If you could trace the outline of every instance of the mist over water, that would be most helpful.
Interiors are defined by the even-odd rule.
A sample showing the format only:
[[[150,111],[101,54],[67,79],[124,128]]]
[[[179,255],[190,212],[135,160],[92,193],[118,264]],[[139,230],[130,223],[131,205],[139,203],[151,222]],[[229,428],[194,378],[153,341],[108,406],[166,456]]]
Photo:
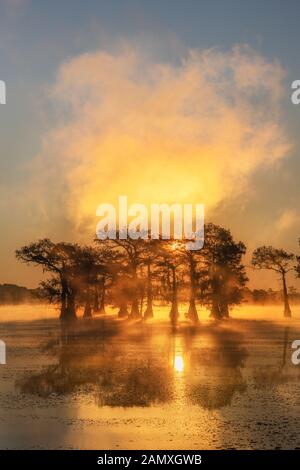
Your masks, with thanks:
[[[59,307],[47,304],[23,304],[21,305],[4,305],[0,306],[0,323],[19,321],[27,321],[51,319],[57,319],[59,315]],[[282,307],[279,305],[262,305],[244,304],[232,307],[230,314],[231,318],[249,320],[258,320],[262,319],[276,321],[282,321]],[[162,305],[154,305],[154,322],[169,321],[169,307]],[[199,308],[199,316],[200,320],[205,321],[209,320],[210,311],[205,308]],[[180,314],[179,321],[185,322],[185,314],[188,307],[188,303],[180,303]],[[300,319],[300,304],[293,306],[293,318]],[[107,306],[106,309],[108,315],[115,315],[119,309]],[[83,316],[83,309],[78,309],[78,317]]]

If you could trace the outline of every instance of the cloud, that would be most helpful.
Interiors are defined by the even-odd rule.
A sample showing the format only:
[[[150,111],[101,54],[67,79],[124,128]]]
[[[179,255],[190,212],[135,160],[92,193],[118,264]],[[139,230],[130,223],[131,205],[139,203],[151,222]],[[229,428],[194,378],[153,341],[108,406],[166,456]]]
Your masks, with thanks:
[[[79,228],[94,229],[96,207],[103,202],[115,203],[119,195],[127,195],[130,202],[149,204],[156,202],[191,202],[206,203],[208,210],[228,198],[241,197],[251,183],[253,174],[260,168],[273,165],[287,156],[289,145],[280,114],[284,70],[276,61],[270,62],[247,46],[237,46],[227,52],[216,49],[188,51],[176,64],[149,60],[136,48],[125,47],[115,54],[104,51],[83,54],[66,61],[60,68],[49,97],[57,116],[57,125],[44,136],[42,154],[33,162],[30,192],[44,212],[54,217],[62,213]]]
[[[300,223],[300,214],[297,210],[293,209],[286,209],[285,211],[281,213],[281,214],[277,220],[275,225],[278,232],[283,232],[288,231],[291,229],[295,228],[296,226],[299,227]]]

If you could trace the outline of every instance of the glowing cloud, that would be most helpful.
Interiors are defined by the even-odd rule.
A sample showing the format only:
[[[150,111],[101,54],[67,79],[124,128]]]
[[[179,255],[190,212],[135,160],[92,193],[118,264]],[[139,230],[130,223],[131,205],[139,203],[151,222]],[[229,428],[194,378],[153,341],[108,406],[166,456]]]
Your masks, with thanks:
[[[178,64],[154,63],[147,60],[136,50],[129,47],[114,55],[103,51],[80,55],[61,65],[51,98],[57,105],[60,115],[57,127],[45,137],[43,150],[35,167],[35,188],[45,188],[43,200],[60,201],[58,210],[63,212],[78,226],[94,231],[96,221],[95,212],[100,203],[116,203],[119,195],[128,195],[129,203],[137,202],[149,205],[156,202],[203,203],[212,208],[226,198],[238,196],[247,189],[251,175],[262,166],[274,164],[285,156],[289,148],[280,118],[280,109],[284,71],[277,62],[270,63],[246,45],[224,53],[217,49],[189,51]]]

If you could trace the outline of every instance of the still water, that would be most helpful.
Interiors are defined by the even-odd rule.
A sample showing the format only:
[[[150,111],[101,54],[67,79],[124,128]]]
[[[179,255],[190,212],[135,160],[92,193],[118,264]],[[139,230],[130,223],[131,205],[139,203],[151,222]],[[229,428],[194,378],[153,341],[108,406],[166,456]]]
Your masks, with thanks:
[[[210,321],[203,315],[202,321],[196,329],[183,320],[174,332],[163,315],[151,323],[119,321],[111,315],[88,321],[79,320],[76,326],[62,327],[52,314],[42,319],[35,314],[29,322],[21,316],[14,318],[12,311],[0,317],[0,337],[7,344],[7,364],[0,367],[0,448],[24,448],[151,449],[300,448],[300,368],[291,364],[291,341],[300,338],[300,321],[297,317],[287,321],[282,320],[280,310],[273,309],[273,317],[261,307],[259,319],[240,311],[229,321],[220,324]]]

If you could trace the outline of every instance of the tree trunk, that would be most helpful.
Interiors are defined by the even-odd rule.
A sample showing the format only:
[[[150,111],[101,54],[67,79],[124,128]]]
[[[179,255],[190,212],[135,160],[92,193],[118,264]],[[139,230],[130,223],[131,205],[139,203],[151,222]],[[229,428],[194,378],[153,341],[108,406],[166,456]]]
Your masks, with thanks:
[[[187,315],[189,319],[193,321],[194,323],[198,323],[199,321],[198,313],[197,310],[195,300],[192,298],[190,298],[188,311],[188,315]]]
[[[90,302],[89,298],[86,302],[84,310],[83,318],[92,318],[92,311],[90,303]]]
[[[137,319],[141,317],[141,314],[139,309],[138,294],[137,290],[138,286],[137,281],[137,272],[135,267],[133,270],[133,289],[134,289],[132,302],[130,316],[131,319]]]
[[[221,313],[218,302],[215,298],[213,298],[211,310],[210,317],[216,319],[221,319]]]
[[[94,313],[98,313],[100,309],[99,304],[99,295],[98,286],[95,286],[94,300],[94,304],[93,307]]]
[[[63,316],[61,316],[61,320],[74,320],[77,318],[76,314],[75,297],[76,295],[74,291],[75,290],[69,289],[67,296],[66,308]]]
[[[284,306],[284,317],[291,317],[291,311],[289,303],[287,288],[286,284],[285,273],[282,273],[283,290]]]
[[[213,273],[211,282],[212,294],[212,304],[210,316],[212,318],[219,320],[222,318],[222,315],[219,302],[220,296],[220,289],[219,280],[216,273]]]
[[[144,298],[144,290],[141,294],[140,302],[139,311],[141,317],[143,316],[143,312]]]
[[[101,299],[99,311],[100,314],[104,314],[106,313],[105,308],[105,296],[106,292],[105,279],[103,279],[102,284],[102,288]]]
[[[139,309],[138,299],[136,294],[134,294],[134,298],[133,298],[131,307],[130,318],[135,319],[141,318],[140,317],[141,315]]]
[[[144,318],[146,319],[153,318],[153,296],[152,287],[151,272],[150,261],[147,266],[147,304],[146,309],[144,313]]]
[[[195,301],[196,294],[195,277],[195,272],[194,261],[192,257],[192,254],[189,255],[190,273],[190,296],[188,312],[187,317],[195,323],[199,323],[199,319]]]
[[[179,315],[178,307],[177,292],[176,273],[175,269],[176,268],[172,267],[172,303],[170,313],[170,317],[171,323],[173,327],[176,326]]]
[[[127,303],[126,302],[122,300],[120,303],[119,308],[118,316],[119,318],[123,318],[128,317]]]
[[[62,319],[64,318],[66,314],[67,304],[67,297],[68,289],[66,280],[63,278],[61,278],[61,307],[60,318]]]
[[[222,318],[229,318],[229,308],[228,303],[226,298],[222,298],[220,302],[220,313]]]

